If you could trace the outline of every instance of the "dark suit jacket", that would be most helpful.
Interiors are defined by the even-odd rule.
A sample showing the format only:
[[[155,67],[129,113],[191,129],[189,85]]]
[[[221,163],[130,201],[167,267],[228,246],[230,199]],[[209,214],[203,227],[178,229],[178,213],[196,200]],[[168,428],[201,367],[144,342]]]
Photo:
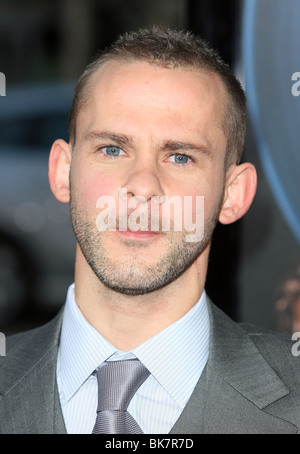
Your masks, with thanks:
[[[210,353],[207,365],[187,405],[171,431],[175,434],[218,433],[297,433],[300,429],[300,358],[293,356],[291,351],[292,343],[289,338],[251,326],[242,326],[235,323],[210,302],[209,307],[211,326]],[[40,328],[7,338],[7,357],[0,357],[0,434],[62,434],[66,432],[61,409],[56,381],[56,365],[62,319],[62,310],[54,320]]]

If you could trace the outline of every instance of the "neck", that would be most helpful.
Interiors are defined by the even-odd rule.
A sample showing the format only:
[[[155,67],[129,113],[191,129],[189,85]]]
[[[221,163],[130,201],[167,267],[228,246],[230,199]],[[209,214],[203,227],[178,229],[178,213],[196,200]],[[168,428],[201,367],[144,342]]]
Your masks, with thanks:
[[[77,304],[82,313],[89,323],[116,348],[124,351],[128,351],[138,346],[182,317],[197,303],[204,289],[206,273],[208,250],[203,252],[199,258],[176,280],[162,288],[144,295],[125,295],[110,289],[100,282],[83,257],[81,251],[77,249],[75,271],[75,296]]]

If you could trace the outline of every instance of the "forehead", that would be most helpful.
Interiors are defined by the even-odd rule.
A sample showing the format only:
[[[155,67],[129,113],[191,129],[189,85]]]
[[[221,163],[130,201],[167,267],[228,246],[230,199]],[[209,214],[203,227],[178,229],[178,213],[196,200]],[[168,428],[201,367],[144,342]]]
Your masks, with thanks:
[[[99,124],[104,127],[103,122],[116,121],[120,127],[125,121],[127,126],[131,121],[138,120],[141,126],[146,127],[151,122],[153,127],[158,128],[163,125],[167,127],[176,127],[180,124],[183,128],[187,125],[198,127],[222,130],[224,107],[226,103],[226,93],[222,82],[217,74],[194,68],[181,68],[171,69],[139,61],[127,62],[111,61],[104,64],[91,78],[87,89],[85,106],[79,113],[77,124],[78,128],[85,132]],[[143,117],[145,117],[147,124],[143,124]]]

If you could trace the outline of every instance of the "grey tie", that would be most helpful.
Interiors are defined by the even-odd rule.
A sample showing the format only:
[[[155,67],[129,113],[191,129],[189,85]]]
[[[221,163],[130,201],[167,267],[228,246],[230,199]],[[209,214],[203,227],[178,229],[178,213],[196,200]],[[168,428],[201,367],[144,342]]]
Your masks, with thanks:
[[[104,363],[96,372],[98,384],[98,405],[96,422],[92,434],[134,434],[143,433],[141,429],[133,417],[127,411],[128,406],[132,398],[138,389],[147,378],[150,373],[138,359],[131,360],[109,361]]]

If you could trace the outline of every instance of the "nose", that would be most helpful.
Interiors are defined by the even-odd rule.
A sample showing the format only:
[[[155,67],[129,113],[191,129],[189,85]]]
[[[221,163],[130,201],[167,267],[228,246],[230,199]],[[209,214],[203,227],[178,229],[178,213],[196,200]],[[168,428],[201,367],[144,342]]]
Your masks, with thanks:
[[[159,197],[163,196],[164,192],[162,187],[160,175],[156,165],[145,162],[141,163],[141,162],[133,165],[125,181],[124,182],[123,187],[127,189],[127,193],[129,197],[135,197],[137,201],[143,202],[144,201],[150,201],[152,197],[156,196]]]

